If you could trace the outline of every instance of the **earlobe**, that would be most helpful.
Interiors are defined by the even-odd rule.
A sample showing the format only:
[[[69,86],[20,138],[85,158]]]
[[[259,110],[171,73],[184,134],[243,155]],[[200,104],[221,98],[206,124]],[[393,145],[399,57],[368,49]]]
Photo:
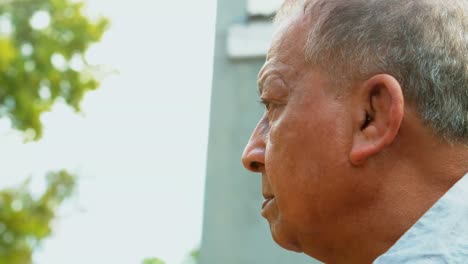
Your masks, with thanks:
[[[358,88],[356,97],[354,102],[357,110],[354,119],[357,125],[354,126],[352,146],[349,155],[350,162],[356,166],[362,165],[371,157],[376,155],[392,144],[396,137],[400,128],[403,119],[404,107],[404,100],[401,86],[395,78],[386,74],[380,74],[374,76],[366,81]]]

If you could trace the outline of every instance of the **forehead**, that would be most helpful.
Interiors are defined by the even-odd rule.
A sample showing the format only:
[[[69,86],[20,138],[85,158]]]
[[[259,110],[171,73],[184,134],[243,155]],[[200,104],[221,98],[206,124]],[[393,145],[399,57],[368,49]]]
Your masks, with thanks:
[[[273,37],[271,45],[267,55],[267,59],[265,64],[259,74],[259,81],[261,81],[263,75],[271,71],[282,71],[286,69],[298,71],[306,66],[304,51],[308,33],[308,29],[306,17],[299,13],[284,20],[277,28]]]

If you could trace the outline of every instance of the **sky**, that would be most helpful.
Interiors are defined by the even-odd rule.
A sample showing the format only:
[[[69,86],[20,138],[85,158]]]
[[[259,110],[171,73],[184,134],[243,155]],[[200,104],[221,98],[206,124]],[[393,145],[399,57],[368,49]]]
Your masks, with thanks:
[[[80,176],[78,192],[60,211],[58,220],[54,224],[54,233],[35,256],[35,264],[59,264],[106,263],[121,264],[140,263],[145,257],[158,257],[170,264],[180,264],[188,253],[199,246],[201,235],[207,142],[208,138],[210,98],[213,58],[216,0],[189,1],[138,0],[128,1],[104,0],[87,0],[87,12],[92,17],[101,14],[111,19],[111,26],[101,42],[90,49],[87,58],[91,64],[104,65],[108,72],[99,90],[88,94],[84,99],[82,113],[76,113],[60,102],[51,111],[43,116],[44,136],[39,142],[24,143],[21,134],[9,129],[8,120],[0,120],[0,160],[4,161],[0,169],[0,187],[15,186],[30,175],[33,179],[32,192],[40,192],[44,187],[43,179],[46,172],[64,168]]]

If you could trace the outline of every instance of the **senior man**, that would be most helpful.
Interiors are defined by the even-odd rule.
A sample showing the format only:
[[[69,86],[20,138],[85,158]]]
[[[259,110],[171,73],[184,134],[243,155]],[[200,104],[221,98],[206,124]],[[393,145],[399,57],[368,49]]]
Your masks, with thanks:
[[[284,248],[304,253],[327,263],[468,263],[468,178],[463,176],[468,172],[468,13],[467,0],[312,0],[308,1],[289,1],[283,5],[276,19],[278,26],[264,66],[259,75],[258,85],[259,95],[266,108],[245,149],[242,160],[245,167],[262,175],[262,191],[265,199],[261,214],[268,220],[274,240]]]

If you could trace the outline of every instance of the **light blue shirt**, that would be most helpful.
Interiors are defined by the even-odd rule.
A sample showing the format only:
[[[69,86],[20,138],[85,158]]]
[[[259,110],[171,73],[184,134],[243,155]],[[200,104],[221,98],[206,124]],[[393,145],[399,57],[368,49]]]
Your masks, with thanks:
[[[410,264],[468,263],[468,173],[461,179],[438,201],[384,254],[375,260],[374,264],[390,264],[401,263]]]

